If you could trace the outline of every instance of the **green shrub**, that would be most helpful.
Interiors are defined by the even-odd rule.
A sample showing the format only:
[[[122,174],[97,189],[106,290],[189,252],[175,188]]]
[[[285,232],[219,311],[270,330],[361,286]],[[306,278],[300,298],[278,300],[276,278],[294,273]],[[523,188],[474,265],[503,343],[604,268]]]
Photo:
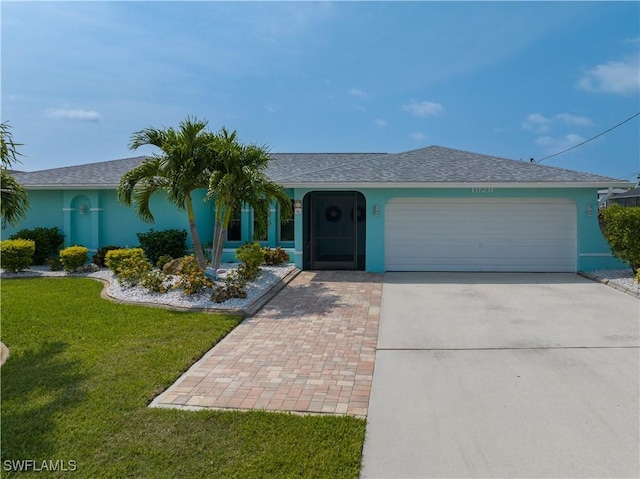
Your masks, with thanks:
[[[0,264],[3,269],[12,272],[19,272],[29,267],[32,263],[35,250],[35,243],[33,240],[25,239],[11,239],[0,242]]]
[[[115,274],[118,279],[119,283],[123,285],[134,286],[141,282],[143,279],[153,268],[141,248],[132,248],[130,249],[120,249],[112,250],[107,252],[105,261],[108,268]]]
[[[613,254],[615,257],[627,263],[635,273],[640,266],[640,207],[624,207],[614,204],[599,212],[599,220],[602,231],[610,246]]]
[[[286,251],[280,247],[277,247],[274,249],[267,247],[263,247],[264,255],[264,264],[270,266],[277,266],[285,263],[290,261],[290,258]]]
[[[178,258],[186,255],[187,251],[186,244],[187,234],[186,230],[170,229],[161,231],[157,231],[151,229],[145,233],[137,233],[141,248],[143,249],[147,257],[152,264],[156,264],[159,258],[165,254],[174,258]]]
[[[237,270],[232,270],[227,274],[224,285],[218,285],[214,288],[210,299],[217,303],[221,303],[233,298],[247,298],[247,293],[245,289],[246,281]]]
[[[151,270],[144,275],[139,284],[151,292],[160,293],[166,293],[169,289],[165,282],[171,278],[165,275],[165,274],[158,270]]]
[[[181,289],[187,294],[195,294],[213,286],[213,282],[204,275],[204,271],[199,266],[196,257],[193,255],[183,257],[177,272],[178,278],[174,286],[177,289]]]
[[[39,227],[32,229],[23,229],[12,235],[9,239],[27,239],[35,241],[35,251],[33,257],[32,264],[41,265],[45,264],[47,258],[52,255],[56,255],[62,246],[64,241],[64,236],[57,227],[45,228],[47,227]]]
[[[254,280],[259,277],[261,272],[260,265],[264,262],[265,254],[262,248],[258,242],[251,243],[246,243],[237,249],[235,255],[238,260],[243,263],[238,268],[238,272],[242,277],[248,281]]]
[[[638,268],[636,273],[635,280],[640,283],[640,268]]]
[[[98,249],[96,253],[93,257],[92,262],[93,263],[100,267],[106,266],[106,254],[110,251],[118,249],[124,249],[121,247],[112,245],[108,245]]]
[[[166,264],[167,264],[174,260],[171,256],[167,255],[164,255],[160,256],[156,263],[156,267],[162,270]]]
[[[60,260],[60,256],[53,256],[46,259],[46,263],[47,265],[50,269],[50,271],[59,271],[63,270],[63,266]]]
[[[88,260],[88,249],[85,247],[76,245],[64,249],[60,251],[60,260],[66,272],[74,272],[84,265]]]

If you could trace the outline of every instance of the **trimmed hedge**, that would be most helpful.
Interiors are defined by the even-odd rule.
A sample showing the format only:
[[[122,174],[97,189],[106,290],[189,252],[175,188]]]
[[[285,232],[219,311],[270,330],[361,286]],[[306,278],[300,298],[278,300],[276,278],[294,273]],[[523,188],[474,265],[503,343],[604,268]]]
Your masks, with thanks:
[[[88,248],[76,245],[64,249],[60,251],[60,260],[66,272],[72,272],[76,271],[87,263],[88,259]]]
[[[25,239],[10,239],[0,242],[0,266],[4,269],[11,272],[19,272],[29,267],[32,263],[35,250],[35,243],[33,240]]]
[[[640,267],[640,207],[624,207],[614,204],[599,212],[599,220],[602,231],[610,246],[613,254],[615,257],[627,263],[635,273]]]
[[[134,286],[141,282],[146,275],[151,272],[153,268],[151,264],[148,260],[142,248],[132,248],[130,249],[119,249],[108,251],[106,255],[106,265],[116,276],[120,284]]]
[[[110,251],[120,249],[124,249],[120,246],[108,245],[110,246],[105,246],[98,249],[96,253],[93,257],[92,262],[93,263],[100,267],[106,266],[105,259],[106,261],[106,254]]]
[[[170,229],[161,231],[157,231],[151,229],[145,233],[137,233],[141,248],[143,249],[147,258],[152,264],[156,264],[161,256],[170,256],[173,258],[179,258],[187,255],[187,245],[186,247],[187,234],[186,230]]]
[[[64,241],[64,236],[57,227],[45,228],[47,227],[38,227],[33,229],[23,229],[12,235],[9,239],[26,239],[35,241],[35,251],[33,257],[32,264],[41,265],[45,264],[48,257],[56,255],[62,246]]]

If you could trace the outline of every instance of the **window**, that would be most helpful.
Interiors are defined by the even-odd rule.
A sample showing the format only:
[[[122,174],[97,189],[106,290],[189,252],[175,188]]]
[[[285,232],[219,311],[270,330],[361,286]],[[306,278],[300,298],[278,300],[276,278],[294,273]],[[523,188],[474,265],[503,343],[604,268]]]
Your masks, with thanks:
[[[259,235],[256,233],[257,229],[256,213],[254,209],[253,215],[254,213],[253,230],[253,240],[256,241],[267,241],[268,237],[269,212],[265,218],[265,222],[267,226],[267,229],[263,235]]]
[[[237,208],[233,213],[228,225],[227,234],[227,241],[241,241],[241,209]]]
[[[292,211],[289,219],[291,220],[286,223],[280,222],[280,241],[294,241],[294,201],[295,200],[291,199],[291,207]]]

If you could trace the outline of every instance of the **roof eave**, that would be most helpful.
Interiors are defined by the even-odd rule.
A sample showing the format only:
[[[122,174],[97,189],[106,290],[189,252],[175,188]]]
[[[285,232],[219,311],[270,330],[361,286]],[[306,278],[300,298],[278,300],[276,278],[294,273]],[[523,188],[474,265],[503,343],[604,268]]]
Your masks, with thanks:
[[[117,189],[118,185],[119,184],[66,184],[62,185],[58,184],[22,184],[28,190],[90,190]]]
[[[575,181],[571,182],[286,182],[277,182],[287,188],[331,188],[335,189],[354,188],[434,188],[438,189],[447,188],[510,188],[523,189],[532,188],[632,188],[637,184],[618,180],[612,181],[582,182]],[[108,189],[117,189],[118,184],[67,184],[63,185],[41,184],[30,185],[26,183],[25,188],[35,190],[85,190]]]
[[[514,188],[518,189],[537,188],[606,188],[610,187],[619,188],[630,188],[636,184],[623,181],[614,181],[580,182],[281,182],[282,186],[290,188],[328,188],[341,189],[348,188],[352,189],[357,188],[433,188],[437,189],[450,188]]]

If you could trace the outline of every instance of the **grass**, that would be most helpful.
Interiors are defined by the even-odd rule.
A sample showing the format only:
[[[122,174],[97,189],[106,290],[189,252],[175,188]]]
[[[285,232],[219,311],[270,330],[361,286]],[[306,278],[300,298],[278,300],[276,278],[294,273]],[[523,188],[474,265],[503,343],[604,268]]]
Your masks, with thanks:
[[[168,386],[196,360],[238,324],[239,317],[198,313],[174,312],[156,308],[118,304],[98,297],[102,284],[85,278],[4,279],[1,292],[2,340],[11,350],[10,358],[1,368],[1,467],[3,477],[13,475],[6,467],[8,460],[75,461],[76,472],[64,473],[76,477],[215,477],[226,478],[279,477],[358,477],[365,426],[364,420],[351,417],[321,417],[262,412],[185,411],[147,408],[151,399]],[[20,472],[20,477],[59,477],[62,473]]]

